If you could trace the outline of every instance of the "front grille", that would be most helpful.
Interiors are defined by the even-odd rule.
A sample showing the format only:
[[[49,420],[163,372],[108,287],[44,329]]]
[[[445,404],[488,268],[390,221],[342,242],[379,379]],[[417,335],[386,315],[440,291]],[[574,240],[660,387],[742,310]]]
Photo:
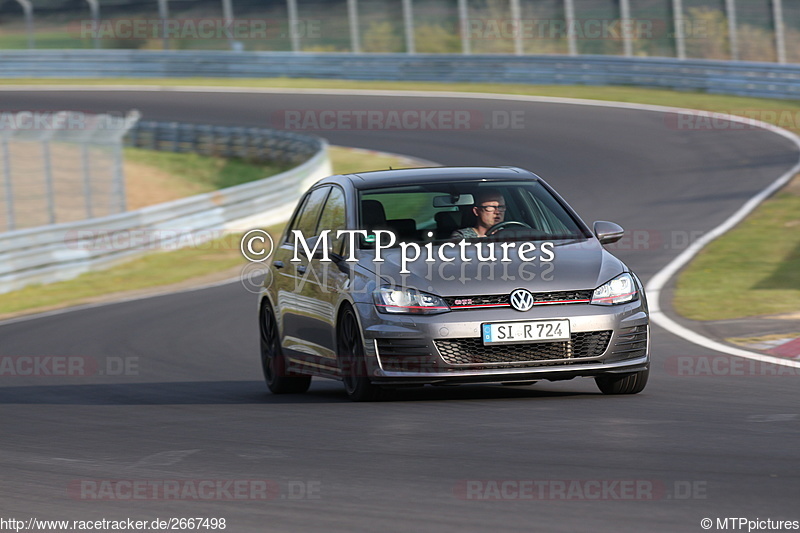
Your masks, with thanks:
[[[445,300],[451,308],[455,309],[485,306],[509,306],[509,297],[508,293],[503,295],[468,296],[466,297],[447,297]]]
[[[584,290],[582,291],[564,291],[540,293],[533,293],[535,304],[558,304],[581,303],[588,303],[591,299],[594,290]]]
[[[642,325],[620,330],[616,341],[612,349],[611,360],[630,359],[646,356],[647,350],[647,325]]]
[[[463,365],[544,362],[565,359],[581,359],[597,357],[603,354],[607,347],[611,336],[611,331],[573,333],[569,341],[548,342],[506,345],[484,345],[481,338],[437,339],[434,343],[442,358],[448,365]]]
[[[444,298],[448,305],[454,310],[487,307],[510,307],[509,298],[510,294],[504,294],[500,295],[492,295],[448,297]],[[534,297],[534,305],[551,305],[585,303],[590,303],[593,290],[582,290],[580,291],[564,291],[532,293]]]

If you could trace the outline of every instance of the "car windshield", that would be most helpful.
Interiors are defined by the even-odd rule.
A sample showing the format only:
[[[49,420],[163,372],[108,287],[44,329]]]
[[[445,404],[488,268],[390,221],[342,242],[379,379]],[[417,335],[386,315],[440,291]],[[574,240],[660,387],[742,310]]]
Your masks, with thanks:
[[[473,230],[481,225],[480,217],[484,217],[483,224],[498,228],[494,234],[486,237],[493,240],[537,240],[582,239],[587,237],[576,220],[542,184],[536,181],[484,182],[468,181],[412,185],[363,190],[359,194],[359,228],[370,232],[363,243],[366,248],[375,241],[374,230],[388,230],[394,233],[398,242],[424,242],[482,238]]]

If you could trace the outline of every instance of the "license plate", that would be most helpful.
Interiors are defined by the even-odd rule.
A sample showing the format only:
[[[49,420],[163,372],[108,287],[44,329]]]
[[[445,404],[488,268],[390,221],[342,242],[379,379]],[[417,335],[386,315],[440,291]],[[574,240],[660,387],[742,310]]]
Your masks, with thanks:
[[[482,324],[482,337],[484,345],[497,344],[506,344],[549,341],[559,341],[570,340],[570,327],[569,320],[549,320],[545,321],[511,322]]]

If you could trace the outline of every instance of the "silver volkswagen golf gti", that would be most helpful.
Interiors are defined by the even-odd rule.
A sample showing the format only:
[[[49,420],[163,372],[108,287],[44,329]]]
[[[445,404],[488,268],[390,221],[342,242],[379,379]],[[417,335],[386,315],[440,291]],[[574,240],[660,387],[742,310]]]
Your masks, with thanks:
[[[342,380],[349,398],[360,402],[377,399],[383,389],[411,386],[469,383],[529,384],[536,381],[592,377],[604,394],[634,394],[644,390],[649,374],[649,317],[641,280],[602,246],[622,238],[622,227],[600,220],[590,229],[561,197],[536,174],[517,168],[427,168],[383,171],[329,177],[318,182],[303,196],[280,241],[276,242],[259,300],[261,359],[267,385],[274,394],[306,392],[313,375]]]

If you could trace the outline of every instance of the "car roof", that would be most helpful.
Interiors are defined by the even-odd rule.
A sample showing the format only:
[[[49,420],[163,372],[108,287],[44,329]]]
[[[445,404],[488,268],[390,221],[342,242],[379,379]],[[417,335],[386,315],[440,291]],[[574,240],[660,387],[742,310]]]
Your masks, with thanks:
[[[348,182],[357,189],[368,189],[392,186],[409,185],[430,182],[496,181],[506,180],[521,181],[539,180],[538,176],[529,171],[513,167],[428,167],[420,168],[385,170],[331,176],[319,182],[319,184]]]

